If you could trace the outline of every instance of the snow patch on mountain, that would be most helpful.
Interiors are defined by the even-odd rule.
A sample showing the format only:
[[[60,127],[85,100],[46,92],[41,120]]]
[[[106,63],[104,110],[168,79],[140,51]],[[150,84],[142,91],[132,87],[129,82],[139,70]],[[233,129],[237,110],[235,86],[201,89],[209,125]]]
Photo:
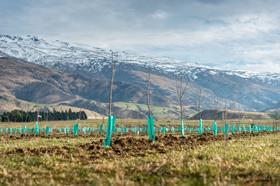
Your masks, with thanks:
[[[74,68],[81,67],[87,68],[88,71],[99,71],[107,65],[110,65],[111,59],[111,51],[106,49],[79,44],[70,44],[70,43],[57,40],[53,41],[47,41],[38,37],[29,35],[20,37],[7,35],[0,35],[0,56],[4,57],[3,53],[15,57],[23,59],[27,61],[50,67],[64,65]],[[260,73],[237,70],[224,70],[201,65],[197,64],[189,63],[188,62],[167,57],[153,57],[137,55],[126,51],[114,51],[114,59],[121,63],[136,64],[148,68],[166,73],[170,73],[174,74],[187,76],[193,80],[197,79],[200,73],[207,74],[213,76],[220,74],[224,74],[247,79],[253,79],[264,82],[264,83],[280,85],[280,74],[276,73]]]

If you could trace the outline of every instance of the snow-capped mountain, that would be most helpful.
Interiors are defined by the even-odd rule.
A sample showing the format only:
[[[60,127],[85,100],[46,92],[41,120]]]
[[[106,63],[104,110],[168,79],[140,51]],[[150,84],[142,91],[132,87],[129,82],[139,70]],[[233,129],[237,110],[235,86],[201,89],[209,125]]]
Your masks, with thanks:
[[[55,66],[58,68],[64,65],[74,68],[80,67],[81,68],[85,68],[91,72],[97,72],[102,70],[106,66],[111,64],[111,51],[105,49],[79,44],[71,44],[67,42],[59,41],[49,41],[33,36],[28,35],[23,37],[4,35],[0,35],[0,56],[4,56],[7,55],[22,59],[31,62],[49,67]],[[140,66],[165,73],[180,74],[192,79],[196,79],[198,74],[204,72],[212,75],[223,74],[242,77],[243,78],[252,79],[275,85],[280,85],[280,73],[260,73],[245,71],[231,70],[224,70],[187,62],[186,61],[178,60],[167,57],[151,57],[138,55],[124,51],[114,51],[114,58],[120,63],[140,65]]]
[[[226,101],[231,108],[235,108],[237,103],[241,109],[252,110],[263,110],[277,103],[280,99],[280,73],[261,73],[233,70],[225,70],[187,62],[166,57],[155,57],[143,56],[124,51],[114,51],[113,56],[118,65],[116,74],[117,88],[115,92],[115,101],[144,103],[146,76],[148,69],[153,75],[153,88],[155,93],[154,104],[159,105],[167,106],[175,104],[177,100],[174,82],[180,76],[190,80],[190,87],[185,99],[185,104],[196,107],[198,96],[201,88],[203,91],[202,108],[223,108]],[[67,94],[73,96],[80,96],[86,99],[106,102],[106,92],[104,86],[93,81],[97,79],[102,80],[110,77],[110,70],[112,54],[110,50],[79,44],[71,44],[67,42],[57,41],[49,41],[33,36],[26,36],[22,37],[5,35],[0,35],[0,56],[9,56],[21,59],[53,69],[70,74],[81,76],[85,79],[85,85],[75,89],[70,87],[71,91],[67,89]],[[75,76],[70,76],[75,79]]]

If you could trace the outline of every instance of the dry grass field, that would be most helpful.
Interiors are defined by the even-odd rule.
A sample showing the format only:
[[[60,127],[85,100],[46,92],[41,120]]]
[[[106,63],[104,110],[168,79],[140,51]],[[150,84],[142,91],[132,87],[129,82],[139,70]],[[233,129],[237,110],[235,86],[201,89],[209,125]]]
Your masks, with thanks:
[[[184,138],[174,135],[157,135],[156,142],[149,142],[147,136],[113,135],[112,146],[108,148],[103,147],[104,136],[100,135],[83,136],[73,137],[72,135],[64,136],[55,135],[47,137],[28,137],[12,138],[8,136],[2,136],[0,146],[0,185],[7,185],[280,185],[280,133],[242,133],[238,135],[229,135],[227,139],[221,134],[214,138],[211,134],[198,135],[194,134],[189,134]],[[49,126],[54,128],[65,127],[72,127],[75,122],[79,122],[79,127],[96,127],[101,123],[106,123],[106,120],[69,121],[62,121],[40,122],[41,127]],[[146,125],[146,120],[117,120],[117,125],[128,126],[141,126]],[[253,121],[228,121],[229,123],[275,125],[277,121],[267,120]],[[33,127],[35,123],[0,123],[0,128],[9,127]],[[178,126],[179,120],[160,120],[156,122],[156,126]],[[198,121],[185,120],[185,125],[190,126],[198,126]],[[212,121],[204,121],[205,126],[211,125]],[[218,125],[224,125],[225,121],[218,121]]]
[[[158,137],[155,143],[148,142],[146,137],[114,137],[111,148],[106,149],[102,148],[102,139],[91,137],[85,138],[81,137],[75,138],[37,138],[17,140],[8,140],[2,139],[0,146],[0,181],[1,185],[280,185],[280,136],[278,132],[274,134],[265,134],[253,136],[244,135],[240,136],[232,136],[227,141],[221,136],[214,139],[210,136],[205,135],[201,136],[189,136],[185,138],[181,138],[174,136],[165,136]]]

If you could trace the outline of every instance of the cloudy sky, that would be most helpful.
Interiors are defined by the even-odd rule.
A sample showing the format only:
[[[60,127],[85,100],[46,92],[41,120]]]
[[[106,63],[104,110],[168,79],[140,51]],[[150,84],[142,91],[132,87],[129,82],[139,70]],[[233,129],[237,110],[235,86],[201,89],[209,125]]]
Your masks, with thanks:
[[[280,72],[280,1],[276,0],[153,0],[0,0],[0,33],[4,34],[23,35],[29,34],[50,39],[57,39],[89,44],[100,47],[132,51],[136,53],[155,56],[168,56],[193,62],[229,69],[244,69],[254,71],[261,71]]]

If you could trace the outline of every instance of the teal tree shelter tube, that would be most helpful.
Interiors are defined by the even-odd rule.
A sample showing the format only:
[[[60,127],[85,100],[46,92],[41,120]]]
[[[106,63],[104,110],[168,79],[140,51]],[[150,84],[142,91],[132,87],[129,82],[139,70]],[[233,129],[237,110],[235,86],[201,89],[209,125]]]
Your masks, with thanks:
[[[185,135],[184,131],[185,132],[184,122],[185,121],[181,120],[181,136],[184,137]]]
[[[231,134],[234,135],[235,133],[235,125],[233,123],[231,126]]]
[[[218,129],[217,128],[217,124],[215,120],[214,120],[212,124],[212,132],[214,137],[218,136],[217,135]]]
[[[78,123],[75,123],[73,126],[72,130],[73,136],[77,137],[78,136],[79,126],[78,128]]]
[[[201,118],[199,121],[199,125],[198,134],[202,135],[204,133],[203,126],[203,121]]]
[[[115,125],[114,121],[115,123],[115,117],[112,115],[111,114],[108,118],[108,124],[106,133],[106,137],[104,143],[104,147],[110,147],[111,145],[111,141],[113,130]]]
[[[49,135],[51,131],[50,127],[46,126],[46,128],[45,132],[46,136],[50,136]]]
[[[35,135],[38,136],[39,136],[40,132],[39,122],[37,121],[36,120],[35,129]]]
[[[240,134],[242,129],[240,125],[238,125],[237,130],[238,134]]]
[[[98,128],[98,134],[101,135],[102,133],[103,128],[103,124],[100,124]]]
[[[154,119],[150,114],[147,119],[148,127],[148,135],[149,141],[155,141],[155,137],[154,124]]]
[[[227,122],[225,123],[224,132],[224,136],[227,137],[228,137],[228,134],[229,126]]]

